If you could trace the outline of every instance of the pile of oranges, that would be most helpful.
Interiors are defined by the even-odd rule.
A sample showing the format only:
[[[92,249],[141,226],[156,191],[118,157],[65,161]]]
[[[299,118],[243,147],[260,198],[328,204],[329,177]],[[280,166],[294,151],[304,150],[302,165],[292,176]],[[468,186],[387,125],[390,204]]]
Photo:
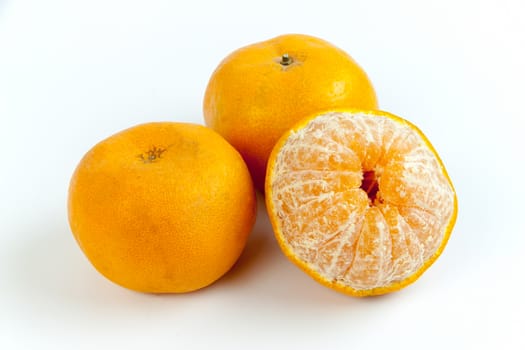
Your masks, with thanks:
[[[378,295],[398,290],[415,281],[441,254],[453,228],[457,213],[457,200],[452,183],[439,156],[424,134],[413,124],[390,113],[379,111],[374,89],[364,70],[344,51],[323,40],[305,35],[283,35],[270,40],[250,45],[233,52],[221,62],[211,77],[206,90],[203,105],[205,126],[174,122],[147,123],[126,129],[96,144],[81,160],[72,177],[69,188],[68,209],[70,227],[81,249],[98,271],[112,281],[129,289],[151,293],[181,293],[200,289],[216,281],[232,267],[242,252],[255,221],[257,188],[265,197],[267,211],[280,247],[288,258],[317,281],[335,290],[356,296]]]

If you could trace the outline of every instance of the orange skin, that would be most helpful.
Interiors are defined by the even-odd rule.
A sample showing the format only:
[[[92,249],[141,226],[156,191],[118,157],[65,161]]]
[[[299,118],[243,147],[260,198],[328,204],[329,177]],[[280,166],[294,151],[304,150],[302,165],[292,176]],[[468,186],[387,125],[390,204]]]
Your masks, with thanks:
[[[279,139],[272,152],[268,162],[268,168],[265,191],[266,195],[265,201],[270,221],[274,230],[275,236],[281,249],[287,258],[316,281],[325,286],[342,293],[357,297],[375,296],[398,291],[413,283],[439,258],[446,246],[456,222],[458,210],[458,202],[456,193],[451,180],[441,159],[433,146],[428,139],[418,127],[406,120],[390,113],[382,111],[375,110],[366,112],[372,117],[379,116],[387,117],[396,122],[402,124],[407,125],[419,134],[427,146],[436,157],[440,165],[442,171],[449,183],[451,188],[454,193],[453,212],[446,228],[442,241],[435,253],[414,273],[408,277],[400,281],[385,286],[369,289],[357,290],[349,286],[336,281],[330,280],[321,274],[315,271],[304,261],[297,257],[287,244],[283,234],[279,229],[278,219],[274,204],[271,184],[274,176],[274,166],[279,153],[287,141],[290,135],[304,128],[311,121],[323,113],[329,111],[319,112],[300,121],[289,130]],[[329,110],[331,112],[365,112],[357,109],[344,108]]]
[[[241,253],[255,221],[256,196],[249,172],[239,153],[213,130],[198,125],[166,122],[139,125],[116,134],[97,144],[84,156],[71,179],[68,202],[69,220],[72,231],[80,247],[97,270],[113,282],[135,291],[157,293],[177,293],[193,291],[213,283],[230,269]]]
[[[377,109],[377,100],[373,87],[367,75],[347,53],[325,41],[311,36],[294,34],[280,36],[273,39],[244,47],[232,53],[222,61],[210,78],[204,98],[203,108],[206,124],[224,137],[241,153],[249,168],[257,188],[263,191],[267,160],[273,147],[281,135],[302,118],[319,110],[347,107],[367,109]]]

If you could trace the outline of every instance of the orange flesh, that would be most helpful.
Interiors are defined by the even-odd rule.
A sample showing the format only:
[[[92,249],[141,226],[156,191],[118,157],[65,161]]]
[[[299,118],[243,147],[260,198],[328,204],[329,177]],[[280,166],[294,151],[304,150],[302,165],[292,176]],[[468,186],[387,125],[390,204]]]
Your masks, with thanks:
[[[454,214],[455,194],[443,168],[433,150],[412,125],[385,116],[362,113],[332,112],[312,119],[304,127],[290,133],[276,156],[269,178],[271,190],[271,206],[275,214],[276,232],[281,243],[310,270],[330,283],[342,284],[358,291],[384,287],[403,281],[418,272],[437,251],[444,239]]]

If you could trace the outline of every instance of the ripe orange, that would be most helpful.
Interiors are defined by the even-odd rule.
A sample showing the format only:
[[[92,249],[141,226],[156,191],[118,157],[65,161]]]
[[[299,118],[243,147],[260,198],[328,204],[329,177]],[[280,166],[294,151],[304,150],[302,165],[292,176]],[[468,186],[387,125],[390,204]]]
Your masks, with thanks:
[[[263,190],[267,161],[271,151],[280,136],[302,118],[320,110],[343,107],[353,107],[367,109],[377,109],[376,95],[371,83],[366,74],[348,54],[324,40],[304,35],[283,35],[270,40],[250,45],[235,51],[223,60],[213,73],[207,86],[203,106],[206,124],[223,136],[241,153],[249,168],[257,188]]]
[[[120,132],[97,144],[84,156],[71,179],[68,204],[69,218],[71,229],[80,247],[97,270],[113,282],[136,291],[158,293],[175,293],[192,291],[209,285],[228,271],[238,258],[244,247],[255,220],[255,193],[249,172],[239,153],[213,130],[199,125],[166,122],[142,124]]]
[[[356,296],[378,295],[398,290],[415,281],[441,254],[453,228],[457,213],[457,201],[454,189],[442,162],[426,137],[411,123],[386,112],[374,111],[341,110],[317,114],[300,122],[280,139],[270,156],[266,184],[266,201],[268,213],[277,239],[284,253],[296,264],[315,279],[330,288]]]

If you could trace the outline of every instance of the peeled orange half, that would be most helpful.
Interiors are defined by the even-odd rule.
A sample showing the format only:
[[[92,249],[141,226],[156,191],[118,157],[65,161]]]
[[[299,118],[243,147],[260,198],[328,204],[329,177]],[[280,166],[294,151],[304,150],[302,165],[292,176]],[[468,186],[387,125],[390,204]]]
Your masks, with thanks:
[[[335,290],[356,296],[378,295],[398,290],[415,281],[441,254],[451,233],[457,214],[457,200],[454,188],[442,162],[430,142],[417,127],[405,120],[389,113],[378,111],[338,110],[319,114],[302,121],[281,137],[269,158],[265,192],[267,208],[277,240],[287,257],[316,280]]]

